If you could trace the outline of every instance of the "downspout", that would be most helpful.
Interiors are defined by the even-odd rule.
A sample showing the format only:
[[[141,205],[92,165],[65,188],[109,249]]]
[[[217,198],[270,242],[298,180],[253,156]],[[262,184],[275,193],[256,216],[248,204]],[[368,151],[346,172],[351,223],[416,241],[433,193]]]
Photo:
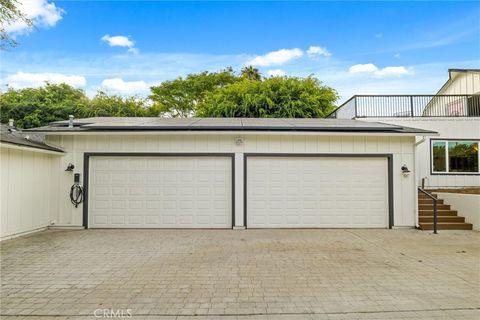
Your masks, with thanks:
[[[415,147],[416,147],[422,143],[426,141],[426,137],[424,136],[423,135],[422,139],[415,143]]]
[[[415,220],[417,230],[419,226],[419,221],[418,202],[418,180],[416,176],[415,181]],[[426,136],[423,136],[421,140],[420,140],[414,144],[415,148],[414,151],[415,158],[414,156],[415,164],[415,174],[417,175],[418,170],[417,165],[417,148],[418,146],[426,141]]]

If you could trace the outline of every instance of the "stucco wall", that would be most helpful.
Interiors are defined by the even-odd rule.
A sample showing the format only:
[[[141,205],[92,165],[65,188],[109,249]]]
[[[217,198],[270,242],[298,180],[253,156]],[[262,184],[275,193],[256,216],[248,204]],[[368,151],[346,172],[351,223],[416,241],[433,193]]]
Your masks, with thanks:
[[[465,221],[473,224],[473,229],[479,231],[480,231],[480,195],[463,194],[451,193],[436,193],[440,199],[444,199],[446,203],[450,204],[453,210],[457,210],[459,216],[465,217]]]
[[[404,178],[400,169],[404,163],[413,170],[414,164],[414,137],[358,136],[291,135],[284,135],[276,134],[264,135],[252,134],[243,136],[244,142],[240,145],[235,145],[235,137],[240,136],[234,133],[210,134],[187,134],[183,133],[169,134],[148,133],[144,134],[133,133],[128,135],[122,134],[73,135],[53,136],[48,137],[49,143],[59,146],[65,150],[67,154],[61,159],[56,159],[52,172],[52,185],[54,194],[58,195],[52,206],[52,218],[58,226],[82,226],[82,205],[75,209],[69,201],[68,196],[69,189],[73,182],[73,174],[63,171],[68,163],[72,162],[75,166],[75,172],[81,173],[83,178],[83,158],[85,152],[162,152],[189,153],[193,152],[204,153],[235,153],[235,188],[236,192],[235,203],[236,213],[235,224],[239,226],[243,225],[243,156],[244,152],[255,153],[351,153],[360,154],[370,153],[381,154],[385,153],[393,154],[394,192],[394,200],[395,226],[416,226],[416,192],[414,174]]]
[[[52,193],[52,186],[54,182],[52,178],[52,165],[60,156],[45,153],[31,149],[14,148],[2,145],[0,149],[0,160],[1,168],[0,173],[1,215],[0,239],[7,239],[11,237],[47,227],[50,223],[51,203],[54,195]]]
[[[480,140],[480,117],[451,118],[380,118],[360,119],[364,121],[369,121],[382,122],[392,124],[429,130],[438,132],[439,136],[430,136],[426,137],[426,141],[419,144],[417,148],[416,168],[418,185],[420,185],[421,179],[426,177],[425,183],[426,187],[452,187],[475,186],[480,186],[480,175],[452,174],[431,174],[430,139],[463,139]],[[417,143],[423,137],[416,137]]]

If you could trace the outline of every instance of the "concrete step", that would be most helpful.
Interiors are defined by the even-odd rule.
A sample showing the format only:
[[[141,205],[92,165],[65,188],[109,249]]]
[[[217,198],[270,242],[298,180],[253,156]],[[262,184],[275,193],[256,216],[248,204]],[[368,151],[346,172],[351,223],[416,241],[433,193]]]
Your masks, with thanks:
[[[469,223],[457,223],[443,222],[441,223],[437,223],[437,229],[440,230],[471,230],[473,229],[473,225]],[[433,230],[433,223],[419,223],[419,228],[423,230]]]
[[[440,216],[457,216],[458,214],[459,213],[455,210],[437,210],[437,215]],[[433,216],[433,209],[428,209],[430,210],[419,210],[419,217],[424,216]]]
[[[448,222],[459,223],[463,223],[465,222],[465,218],[464,217],[454,216],[437,216],[437,223]],[[420,216],[419,219],[419,223],[433,223],[434,217],[432,216]]]

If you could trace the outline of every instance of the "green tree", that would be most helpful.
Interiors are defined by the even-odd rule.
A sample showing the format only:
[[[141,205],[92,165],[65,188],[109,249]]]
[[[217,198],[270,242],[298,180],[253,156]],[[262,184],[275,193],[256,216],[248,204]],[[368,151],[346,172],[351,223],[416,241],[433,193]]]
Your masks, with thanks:
[[[45,87],[35,88],[28,88],[16,90],[10,88],[7,92],[0,94],[0,116],[2,124],[8,122],[8,119],[14,119],[18,127],[24,128],[28,128],[46,125],[51,122],[55,121],[68,119],[68,115],[72,114],[78,117],[78,109],[80,109],[88,104],[88,99],[83,91],[72,87],[66,84],[52,84],[46,83]]]
[[[259,81],[262,79],[261,73],[258,71],[260,70],[252,66],[247,66],[243,68],[242,67],[240,74],[241,77],[248,80]]]
[[[335,90],[327,86],[322,85],[320,81],[313,77],[309,77],[304,79],[292,77],[272,77],[261,81],[244,80],[216,90],[207,94],[205,99],[198,107],[197,116],[202,117],[258,117],[281,118],[322,118],[329,114],[334,108],[334,103],[339,98]]]
[[[99,91],[88,103],[77,108],[76,112],[81,118],[96,117],[134,117],[153,116],[148,112],[150,111],[146,104],[145,99],[134,97],[123,97],[116,95],[107,95],[105,92]]]
[[[151,92],[150,99],[154,102],[153,110],[158,111],[159,115],[173,117],[188,117],[194,115],[197,105],[203,101],[206,94],[213,91],[218,88],[222,88],[240,80],[236,77],[231,67],[219,72],[203,72],[196,74],[191,74],[184,78],[180,77],[174,80],[162,82],[160,85],[151,87]]]
[[[15,39],[11,37],[7,30],[7,26],[15,22],[19,21],[23,22],[28,26],[32,26],[33,24],[32,20],[27,18],[18,8],[19,1],[15,0],[1,0],[0,3],[0,49],[4,50],[10,47],[14,47],[18,44]]]

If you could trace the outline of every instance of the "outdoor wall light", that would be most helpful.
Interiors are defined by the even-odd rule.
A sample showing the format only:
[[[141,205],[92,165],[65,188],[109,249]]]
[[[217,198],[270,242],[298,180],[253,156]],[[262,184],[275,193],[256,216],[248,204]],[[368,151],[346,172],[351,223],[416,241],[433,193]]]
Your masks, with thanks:
[[[411,171],[408,169],[407,165],[404,164],[401,168],[402,172],[404,176],[408,176],[409,175]]]
[[[67,167],[65,171],[70,172],[72,172],[74,170],[75,166],[71,163],[70,162],[67,166]]]
[[[235,137],[235,143],[238,147],[239,146],[243,144],[243,138],[241,137]]]

